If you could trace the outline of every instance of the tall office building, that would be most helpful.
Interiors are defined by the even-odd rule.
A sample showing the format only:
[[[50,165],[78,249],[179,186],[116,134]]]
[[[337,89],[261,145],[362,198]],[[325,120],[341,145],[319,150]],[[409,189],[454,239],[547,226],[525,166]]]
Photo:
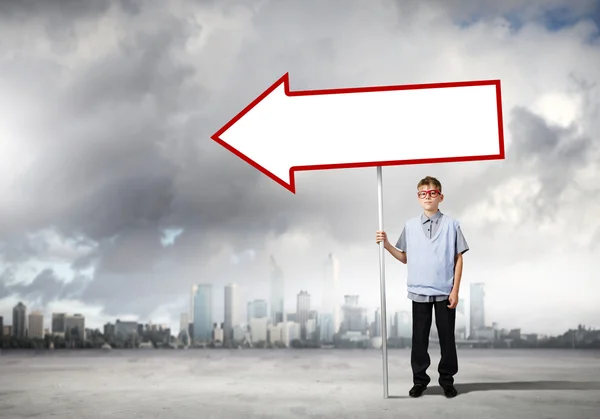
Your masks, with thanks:
[[[345,303],[342,307],[343,315],[343,320],[341,329],[345,332],[364,332],[365,328],[366,308],[359,306],[359,295],[344,295]]]
[[[373,328],[371,336],[374,337],[381,337],[382,335],[381,310],[382,309],[378,308],[375,310],[374,317]]]
[[[456,311],[459,313],[465,314],[465,310],[464,305],[465,307],[464,299],[460,298],[459,297],[459,301],[456,308]]]
[[[273,256],[271,254],[270,261],[271,294],[271,299],[270,316],[272,324],[277,324],[285,321],[284,296],[285,296],[284,277],[281,269],[277,264]]]
[[[259,299],[261,300],[255,300],[247,303],[247,324],[250,325],[252,318],[258,318],[267,317],[268,309],[268,305],[265,300]]]
[[[310,294],[306,291],[301,291],[297,295],[297,308],[296,312],[297,318],[297,322],[300,323],[300,332],[302,340],[307,338],[307,332],[306,327],[309,316],[310,308]]]
[[[240,323],[240,317],[239,312],[240,308],[239,295],[239,289],[236,284],[230,284],[225,287],[224,300],[224,326],[223,330],[224,338],[224,343],[232,339],[233,339],[233,327]]]
[[[194,315],[193,320],[193,336],[194,342],[201,343],[209,343],[212,338],[212,330],[213,326],[212,313],[212,285],[208,284],[201,284],[193,286],[193,311]]]
[[[338,333],[341,323],[341,312],[340,308],[341,304],[340,285],[339,271],[340,267],[339,261],[332,252],[330,253],[324,265],[324,276],[322,285],[323,295],[321,312],[331,314],[331,318],[333,325],[334,333]]]
[[[75,314],[71,315],[65,315],[65,334],[68,335],[71,340],[75,340],[79,339],[84,340],[85,338],[85,317],[80,314]]]
[[[28,315],[28,337],[33,338],[42,339],[44,336],[43,319],[43,315],[40,311],[35,311]]]
[[[184,333],[187,334],[188,332],[189,321],[189,317],[188,313],[181,313],[180,318],[180,333]]]
[[[179,341],[183,343],[186,347],[190,344],[189,323],[190,325],[189,318],[189,314],[187,313],[181,313],[180,316],[180,325],[178,337]]]
[[[26,337],[27,332],[26,315],[27,307],[20,301],[13,309],[13,336],[20,338]]]
[[[329,313],[319,314],[319,331],[320,333],[319,338],[322,343],[332,343],[334,339],[334,335],[336,332],[334,329],[333,314]]]
[[[117,319],[114,326],[114,335],[123,339],[130,339],[135,336],[139,334],[139,323],[132,321],[122,321],[119,319]]]
[[[64,334],[66,330],[66,325],[65,321],[66,317],[66,313],[52,313],[51,330],[53,335],[64,335]]]
[[[180,325],[179,332],[182,333],[187,333],[188,331],[189,321],[189,317],[188,313],[181,313],[180,316]]]
[[[195,295],[197,291],[197,285],[192,285],[191,288],[190,302],[189,317],[190,321],[190,325],[193,326],[194,316],[194,301]]]
[[[476,335],[477,331],[483,329],[485,325],[484,287],[484,283],[474,283],[470,285],[470,338],[472,338]]]
[[[394,337],[403,338],[412,338],[412,330],[411,315],[408,311],[399,311],[394,314]],[[430,330],[436,330],[435,325]]]

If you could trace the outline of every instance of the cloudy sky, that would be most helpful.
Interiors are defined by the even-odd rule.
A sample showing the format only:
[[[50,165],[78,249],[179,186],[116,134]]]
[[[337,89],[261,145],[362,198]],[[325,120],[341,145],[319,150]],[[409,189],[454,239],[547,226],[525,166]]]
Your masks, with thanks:
[[[308,0],[253,1],[245,0],[143,2],[132,0],[65,1],[0,2],[0,314],[10,323],[12,307],[21,300],[31,309],[84,313],[88,327],[98,327],[117,318],[177,324],[179,315],[188,309],[191,284],[211,282],[215,287],[215,321],[222,321],[223,286],[231,281],[240,285],[243,301],[269,297],[268,260],[272,254],[285,273],[288,311],[295,310],[295,294],[308,289],[318,309],[324,262],[331,251],[340,259],[342,293],[360,293],[360,302],[371,311],[379,306],[379,268],[375,232],[378,226],[376,168],[297,173],[294,195],[210,139],[211,135],[287,71],[292,90],[486,79],[502,80],[507,152],[505,161],[390,167],[383,169],[385,229],[395,241],[406,218],[420,213],[415,193],[417,180],[429,174],[441,179],[446,197],[441,210],[460,220],[471,250],[466,254],[461,298],[468,301],[470,282],[486,283],[486,322],[525,331],[558,334],[578,324],[600,327],[600,280],[594,260],[600,260],[600,86],[599,2],[567,0],[494,2],[490,1]],[[386,260],[387,313],[407,308],[405,267],[387,255]]]

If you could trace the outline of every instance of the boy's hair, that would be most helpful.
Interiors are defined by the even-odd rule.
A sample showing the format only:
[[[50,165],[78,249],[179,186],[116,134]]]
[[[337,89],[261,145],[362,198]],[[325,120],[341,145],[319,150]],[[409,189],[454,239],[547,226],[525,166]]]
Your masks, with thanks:
[[[423,186],[425,186],[432,185],[432,186],[440,191],[441,194],[442,190],[442,186],[440,182],[437,178],[430,176],[426,176],[426,177],[422,179],[418,182],[417,189],[418,189]]]

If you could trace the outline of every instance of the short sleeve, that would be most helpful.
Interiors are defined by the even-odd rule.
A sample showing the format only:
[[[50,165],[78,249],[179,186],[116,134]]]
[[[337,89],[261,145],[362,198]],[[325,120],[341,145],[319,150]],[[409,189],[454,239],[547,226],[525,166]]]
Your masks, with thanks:
[[[467,242],[462,232],[460,225],[457,226],[456,243],[456,251],[457,255],[466,253],[469,249],[468,243]]]
[[[406,236],[405,227],[402,231],[402,232],[396,243],[395,247],[401,251],[404,252],[406,252],[407,245],[406,240]]]

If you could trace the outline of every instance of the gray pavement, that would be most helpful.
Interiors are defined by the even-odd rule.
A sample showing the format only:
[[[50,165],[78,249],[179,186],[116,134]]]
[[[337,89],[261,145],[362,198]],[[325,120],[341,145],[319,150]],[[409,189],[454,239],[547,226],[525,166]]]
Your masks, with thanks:
[[[0,418],[150,418],[154,419],[263,418],[509,418],[600,418],[600,352],[569,350],[507,350],[459,349],[460,372],[455,378],[459,396],[446,400],[437,384],[436,368],[440,349],[432,348],[431,386],[422,398],[414,399],[408,397],[411,379],[408,350],[389,349],[389,399],[383,399],[381,350],[173,350],[85,351],[3,352],[0,356]]]

